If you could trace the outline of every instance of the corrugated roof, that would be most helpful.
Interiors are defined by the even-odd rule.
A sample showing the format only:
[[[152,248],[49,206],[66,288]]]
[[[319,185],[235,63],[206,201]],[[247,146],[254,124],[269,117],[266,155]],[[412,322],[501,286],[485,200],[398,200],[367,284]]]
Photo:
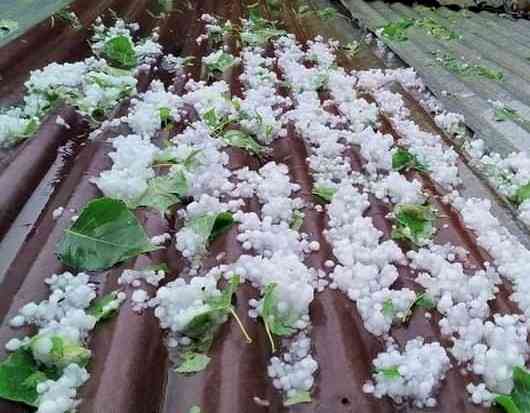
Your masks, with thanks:
[[[317,294],[310,310],[313,327],[311,332],[315,356],[320,365],[311,403],[288,407],[282,407],[280,396],[267,376],[266,369],[271,354],[264,328],[247,316],[248,299],[257,295],[255,288],[246,285],[237,292],[238,309],[256,342],[252,345],[245,344],[233,319],[222,326],[211,351],[212,361],[206,370],[192,376],[182,376],[175,373],[163,340],[164,335],[151,311],[137,315],[127,302],[116,317],[96,330],[90,343],[94,355],[89,367],[91,378],[82,389],[80,413],[187,413],[191,405],[200,405],[204,413],[316,412],[321,413],[345,413],[416,412],[421,410],[408,405],[397,406],[386,398],[379,400],[363,393],[361,387],[371,374],[371,361],[384,347],[383,341],[367,332],[353,303],[342,293],[329,289]],[[69,133],[55,126],[55,114],[50,115],[35,137],[4,156],[0,172],[0,214],[0,342],[0,354],[4,355],[4,344],[16,334],[28,333],[24,330],[14,331],[7,322],[26,302],[46,298],[48,291],[43,280],[51,274],[65,269],[54,254],[56,244],[69,224],[69,219],[54,220],[51,213],[60,206],[77,211],[100,193],[88,180],[110,166],[107,154],[111,149],[106,139],[115,137],[119,132],[110,129],[97,141],[85,142],[89,127],[68,107],[57,110],[73,127]],[[161,40],[167,52],[200,58],[208,52],[205,46],[198,46],[195,41],[201,30],[197,20],[204,13],[235,17],[244,12],[244,3],[237,1],[198,1],[191,3],[191,8],[174,12],[164,19],[151,19],[145,11],[149,1],[130,2],[97,0],[88,7],[79,0],[80,14],[92,8],[112,6],[119,14],[140,22],[146,30],[154,24],[161,24]],[[0,59],[0,67],[12,66],[13,85],[3,85],[1,98],[9,101],[19,94],[19,86],[30,70],[48,63],[54,45],[62,35],[71,42],[58,59],[66,60],[76,56],[87,35],[56,31],[36,37],[29,32],[20,39],[30,43],[11,43],[11,58]],[[467,265],[481,266],[490,259],[477,245],[473,234],[462,227],[459,216],[440,202],[441,189],[432,187],[434,203],[445,212],[435,241],[463,246],[471,252]],[[305,197],[310,201],[312,178],[306,162],[307,152],[302,139],[292,133],[272,144],[273,160],[288,164],[292,181],[301,185]],[[178,277],[185,264],[173,245],[167,249],[134,260],[95,277],[103,292],[117,288],[117,277],[124,268],[145,268],[147,264],[166,261],[172,278]],[[528,243],[527,234],[484,182],[461,160],[458,166],[464,181],[463,193],[490,198],[496,214],[523,242]],[[486,412],[468,401],[464,386],[467,379],[453,368],[442,385],[438,407],[427,411],[449,413]],[[344,40],[360,38],[361,34],[342,18],[325,25],[311,20],[301,28],[290,14],[284,14],[284,23],[302,40],[319,32]],[[331,255],[331,250],[322,233],[327,221],[325,215],[307,207],[303,230],[320,243],[321,249],[307,258],[307,265],[329,271],[323,264]],[[440,340],[436,316],[429,321],[416,311],[407,326],[393,327],[392,334],[400,344],[418,335]],[[224,260],[229,263],[243,252],[233,229],[213,243],[204,263],[206,269],[219,263],[216,258],[220,252],[226,252]],[[137,215],[149,233],[173,232],[179,227],[174,219],[164,221],[157,212],[142,211]],[[401,90],[414,120],[426,131],[442,134],[428,113],[405,91]],[[388,239],[391,228],[387,219],[388,205],[373,199],[367,214]],[[386,65],[368,48],[363,48],[347,66],[357,69],[378,68]],[[476,89],[475,104],[487,105],[479,82],[461,81],[449,73],[444,73],[449,82],[455,82],[454,93]],[[230,149],[230,167],[259,166],[263,161],[236,149]],[[26,412],[27,408],[1,400],[0,412]],[[415,288],[407,268],[400,268],[399,285]],[[24,46],[37,51],[32,60],[16,60]],[[359,171],[361,157],[358,148],[352,148],[352,167]],[[383,117],[381,131],[398,137],[388,120]],[[496,308],[510,308],[505,293],[495,301]],[[233,93],[241,93],[235,72],[229,78]],[[372,18],[381,14],[365,4],[360,9]],[[453,99],[472,111],[471,98]],[[426,62],[420,68],[433,67],[438,80],[444,71]],[[269,407],[255,404],[254,395],[271,402]],[[151,72],[139,86],[143,91],[156,73]],[[200,74],[200,65],[194,65],[189,72],[197,79]],[[127,105],[125,101],[113,114],[120,117]],[[415,176],[426,185],[433,186],[425,177]],[[490,121],[492,130],[498,133],[499,125]],[[388,21],[379,17],[373,28]],[[316,7],[328,6],[327,1],[317,1]],[[520,90],[519,94],[524,97],[528,91]],[[415,56],[409,49],[405,56]],[[67,146],[57,153],[60,145]]]
[[[444,7],[433,9],[416,6],[412,7],[399,3],[387,3],[380,1],[342,0],[341,2],[361,25],[374,32],[386,24],[404,19],[418,19],[429,17],[460,36],[452,40],[440,40],[430,35],[423,29],[413,26],[407,30],[408,41],[384,41],[401,59],[416,70],[425,81],[427,86],[448,110],[463,114],[467,125],[478,136],[485,140],[489,149],[504,154],[517,150],[530,150],[530,90],[528,86],[530,79],[530,21],[522,19],[512,19],[506,16],[485,11],[479,12],[456,12]],[[464,77],[448,70],[435,60],[435,52],[450,54],[464,62],[481,65],[502,72],[503,80],[499,81],[477,77]],[[498,100],[518,111],[521,120],[500,122],[495,122],[492,101]]]

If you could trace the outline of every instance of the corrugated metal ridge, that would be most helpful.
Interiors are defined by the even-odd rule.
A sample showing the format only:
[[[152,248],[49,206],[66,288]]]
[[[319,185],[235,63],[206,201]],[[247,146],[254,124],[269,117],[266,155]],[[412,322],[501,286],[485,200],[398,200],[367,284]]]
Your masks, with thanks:
[[[494,110],[489,100],[500,100],[517,110],[523,119],[530,119],[530,95],[524,85],[528,83],[528,73],[530,73],[530,62],[527,58],[530,53],[525,37],[530,31],[530,22],[522,19],[512,21],[496,14],[487,12],[461,14],[442,7],[432,11],[416,7],[412,8],[398,3],[389,4],[380,1],[368,2],[360,0],[341,1],[349,10],[354,18],[373,31],[387,23],[407,17],[429,16],[461,35],[460,39],[445,41],[438,40],[419,29],[413,27],[407,31],[409,40],[401,42],[397,41],[386,42],[388,46],[404,61],[415,68],[438,99],[450,110],[465,115],[466,123],[477,135],[485,140],[489,149],[505,155],[515,150],[526,150],[530,148],[530,134],[528,122],[495,122],[493,116]],[[432,53],[439,50],[443,53],[448,52],[459,58],[464,58],[466,62],[482,64],[487,67],[501,71],[504,75],[504,80],[500,82],[487,79],[473,78],[463,78],[450,72],[436,62]]]

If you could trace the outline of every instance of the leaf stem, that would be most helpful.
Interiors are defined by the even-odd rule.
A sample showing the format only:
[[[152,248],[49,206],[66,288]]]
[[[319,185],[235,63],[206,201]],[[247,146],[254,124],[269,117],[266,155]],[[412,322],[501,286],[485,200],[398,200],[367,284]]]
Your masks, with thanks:
[[[155,168],[162,167],[169,167],[174,166],[177,164],[175,163],[156,163],[151,166]]]
[[[263,320],[264,322],[266,332],[268,337],[271,344],[272,352],[274,353],[276,352],[276,348],[275,343],[273,338],[268,324],[266,320]]]
[[[243,324],[237,314],[232,307],[231,309],[230,307],[230,311],[232,315],[235,319],[244,336],[246,340],[249,344],[253,342],[252,338],[250,337],[245,328]]]

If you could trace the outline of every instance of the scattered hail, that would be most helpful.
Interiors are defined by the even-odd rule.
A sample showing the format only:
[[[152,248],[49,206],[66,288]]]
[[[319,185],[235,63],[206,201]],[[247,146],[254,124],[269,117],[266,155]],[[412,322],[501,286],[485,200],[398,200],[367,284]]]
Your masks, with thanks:
[[[283,391],[286,403],[308,399],[319,366],[312,353],[310,306],[317,293],[328,287],[342,291],[354,302],[368,332],[384,338],[388,347],[373,360],[375,371],[362,390],[378,397],[389,396],[398,403],[410,398],[417,407],[436,406],[435,395],[451,365],[448,354],[483,381],[467,385],[473,402],[490,405],[498,393],[510,393],[513,387],[513,368],[524,366],[529,352],[526,320],[522,315],[493,313],[490,307],[503,277],[514,287],[511,298],[528,317],[530,313],[529,284],[526,279],[530,254],[490,213],[487,201],[461,198],[455,190],[459,183],[456,152],[445,145],[440,136],[423,131],[413,122],[401,96],[387,89],[396,80],[405,88],[423,90],[422,82],[411,69],[348,72],[334,62],[339,43],[316,38],[303,47],[292,36],[269,26],[260,26],[262,37],[251,32],[264,22],[251,19],[243,22],[241,56],[233,56],[221,49],[223,36],[235,33],[231,24],[203,14],[206,32],[196,42],[208,40],[210,53],[203,61],[213,72],[241,64],[241,95],[231,97],[229,84],[222,80],[195,81],[189,78],[179,94],[155,80],[148,91],[132,100],[127,116],[119,120],[130,132],[112,139],[112,167],[91,180],[105,195],[123,201],[131,208],[146,206],[165,212],[178,202],[185,204],[176,214],[180,225],[175,235],[162,234],[151,241],[158,246],[174,240],[174,247],[191,263],[186,276],[162,285],[164,269],[125,270],[117,282],[135,287],[131,297],[134,311],[152,308],[162,328],[168,330],[168,347],[177,350],[182,361],[176,372],[195,372],[205,367],[210,357],[206,355],[217,328],[233,315],[246,333],[230,302],[241,281],[253,285],[260,295],[249,300],[249,317],[261,320],[276,353],[276,337],[283,337],[281,351],[271,358],[268,373],[275,388]],[[92,45],[95,56],[79,63],[52,65],[31,74],[24,108],[11,108],[0,115],[0,144],[9,144],[32,134],[57,98],[72,103],[80,112],[94,119],[106,114],[121,98],[135,93],[135,72],[161,54],[156,32],[151,39],[134,43],[132,33],[139,28],[120,21],[111,29],[97,24]],[[53,294],[41,304],[28,304],[10,321],[13,328],[33,323],[40,329],[37,337],[11,340],[7,345],[9,352],[28,347],[36,361],[45,365],[61,362],[62,375],[37,385],[39,412],[64,412],[76,407],[76,389],[89,378],[82,362],[53,359],[55,337],[84,349],[77,354],[89,358],[91,352],[83,347],[98,318],[87,310],[97,294],[87,275],[66,273],[46,279]],[[445,190],[453,190],[447,200],[459,211],[466,226],[477,234],[477,242],[493,259],[471,274],[462,265],[466,250],[426,239],[405,253],[395,240],[387,239],[367,214],[372,198],[394,207],[421,211],[427,200],[420,181],[399,173],[405,167],[427,174]],[[286,136],[290,127],[305,143],[314,182],[313,194],[324,201],[329,220],[324,235],[334,253],[325,263],[328,275],[305,264],[306,255],[319,250],[320,243],[301,231],[304,208],[314,207],[302,198],[299,184],[291,181],[288,165],[263,161],[260,168],[230,168],[228,146],[251,148],[258,152]],[[500,190],[518,203],[523,220],[530,222],[530,164],[526,154],[513,154],[504,159],[483,153],[479,142],[467,147],[489,165]],[[405,324],[412,310],[422,300],[440,313],[440,331],[452,344],[447,350],[441,343],[412,338],[401,349],[391,337],[392,325]],[[232,225],[243,255],[207,271],[200,265],[212,240]],[[395,288],[401,265],[413,268],[421,294],[407,288]],[[461,134],[462,117],[439,111],[435,121],[452,134]],[[166,56],[161,64],[181,76],[186,59]],[[382,115],[388,118],[399,139],[378,131]],[[161,131],[169,131],[177,124],[179,132],[161,148],[157,143]],[[115,310],[124,297],[118,294],[99,311]],[[142,282],[158,289],[152,298],[142,287]],[[112,47],[125,47],[128,52],[113,57]],[[250,200],[258,201],[259,211],[249,211]],[[273,48],[264,48],[259,39],[272,40]],[[371,93],[376,103],[370,103],[361,95]],[[227,139],[227,130],[240,140]]]
[[[127,24],[119,18],[113,27],[105,27],[99,18],[93,28],[95,33],[91,41],[91,45],[94,56],[79,62],[58,64],[54,62],[43,68],[32,72],[29,79],[25,84],[27,91],[22,105],[17,107],[3,108],[0,112],[0,146],[10,146],[22,140],[32,137],[38,129],[45,116],[61,102],[74,106],[80,114],[95,122],[101,122],[122,99],[135,94],[137,81],[136,76],[140,70],[148,69],[157,57],[161,55],[161,46],[156,42],[158,35],[155,30],[151,37],[134,42],[133,35],[139,28],[137,24]],[[58,124],[64,123],[57,118]]]

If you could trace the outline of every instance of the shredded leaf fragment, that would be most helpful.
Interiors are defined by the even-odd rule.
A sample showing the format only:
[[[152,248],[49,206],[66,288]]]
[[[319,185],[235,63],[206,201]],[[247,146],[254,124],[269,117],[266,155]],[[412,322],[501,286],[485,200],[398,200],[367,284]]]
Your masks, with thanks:
[[[114,316],[121,305],[121,301],[118,297],[119,291],[115,290],[103,296],[97,298],[92,302],[87,311],[87,313],[95,317],[97,322],[107,320]]]
[[[392,239],[405,239],[410,241],[416,245],[423,245],[431,238],[435,230],[434,225],[435,213],[432,207],[423,205],[409,204],[401,204],[396,206],[393,213],[395,224],[392,233]]]
[[[266,151],[266,147],[263,146],[256,142],[251,136],[240,130],[236,130],[232,129],[224,133],[221,139],[226,143],[231,146],[243,149],[252,154],[258,156],[262,155]]]
[[[397,379],[401,377],[401,375],[397,366],[394,367],[382,368],[380,368],[376,369],[376,373],[381,374],[386,378],[392,380]]]
[[[129,69],[137,65],[137,58],[133,43],[127,36],[119,35],[108,40],[105,44],[103,48],[102,54],[109,64],[118,68]]]
[[[402,148],[398,148],[398,150],[393,154],[392,159],[392,168],[396,171],[405,171],[409,170],[414,169],[420,172],[427,172],[427,167],[417,160],[417,156]]]
[[[385,38],[392,41],[404,41],[408,40],[407,31],[415,22],[411,19],[401,19],[398,21],[389,23],[379,28],[378,31]]]
[[[500,71],[477,64],[466,63],[459,60],[453,55],[446,53],[442,53],[439,51],[434,52],[437,61],[450,72],[460,75],[465,78],[481,78],[500,81],[504,78],[504,74]]]
[[[283,402],[284,406],[291,406],[296,404],[305,403],[310,403],[312,400],[310,392],[306,391],[297,391],[295,394]]]
[[[336,193],[336,189],[331,187],[327,187],[322,185],[315,185],[312,192],[313,195],[317,196],[328,203],[332,201],[333,197]]]
[[[526,184],[521,186],[517,189],[515,193],[510,199],[517,205],[519,205],[530,198],[530,181]]]
[[[195,373],[204,370],[208,365],[211,359],[211,358],[204,354],[200,353],[190,352],[186,352],[181,356],[183,361],[175,370],[178,373],[184,374],[191,373]]]

